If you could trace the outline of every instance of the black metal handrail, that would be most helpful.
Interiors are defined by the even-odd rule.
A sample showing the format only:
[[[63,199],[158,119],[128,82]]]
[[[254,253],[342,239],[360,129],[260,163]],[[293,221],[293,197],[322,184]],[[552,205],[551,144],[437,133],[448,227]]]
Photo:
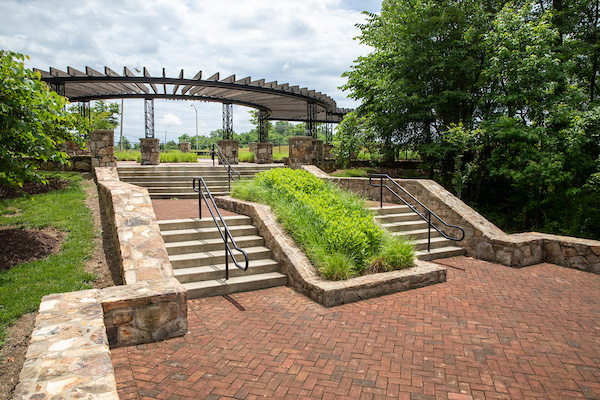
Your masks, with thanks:
[[[238,171],[235,171],[223,153],[220,147],[214,142],[212,145],[211,155],[213,163],[213,168],[215,161],[215,155],[218,157],[219,161],[225,168],[228,174],[228,186],[229,190],[231,189],[230,185],[232,180],[235,180],[234,174],[235,176],[236,174],[239,180],[242,177]]]
[[[449,240],[460,241],[464,239],[465,233],[464,229],[459,226],[446,223],[443,219],[438,216],[402,187],[387,174],[371,174],[369,177],[369,182],[371,186],[380,187],[380,208],[383,208],[383,188],[387,189],[420,217],[426,222],[428,223],[428,247],[427,251],[430,252],[431,244],[431,228],[433,228],[445,238]],[[413,200],[426,210],[427,214],[427,218],[423,215],[391,188],[388,186],[383,184],[383,179],[387,179],[392,182],[395,186],[401,190]],[[448,236],[432,223],[431,219],[432,215],[434,217],[447,227],[459,229],[462,233],[461,237],[457,238]],[[379,178],[380,182],[379,185],[373,183],[372,178]]]
[[[199,193],[199,218],[202,219],[202,205],[201,201],[203,198],[225,244],[225,253],[226,281],[229,277],[229,254],[236,266],[244,271],[247,271],[249,264],[248,256],[246,252],[238,247],[232,235],[217,206],[211,193],[202,177],[193,177],[193,191]],[[236,259],[230,246],[227,240],[230,240],[235,250],[237,250],[243,254],[245,259],[245,267],[241,266]],[[196,181],[201,182],[207,194],[205,194],[200,185],[196,189]],[[211,206],[211,204],[220,220],[222,227],[218,222]]]

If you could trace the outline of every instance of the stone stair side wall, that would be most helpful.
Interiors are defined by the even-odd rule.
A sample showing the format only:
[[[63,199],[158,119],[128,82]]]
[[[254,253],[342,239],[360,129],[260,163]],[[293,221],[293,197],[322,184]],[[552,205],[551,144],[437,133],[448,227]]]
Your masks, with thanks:
[[[522,267],[547,262],[562,266],[600,274],[600,241],[591,240],[532,232],[508,235],[444,188],[434,181],[425,179],[396,179],[395,181],[449,224],[462,226],[465,230],[465,240],[456,244],[466,249],[467,255],[480,259],[514,267]],[[380,189],[369,184],[368,178],[344,178],[332,177],[314,166],[305,166],[304,169],[323,179],[327,179],[341,187],[352,191],[373,200],[380,201]],[[399,203],[392,194],[384,190],[383,202]]]
[[[120,182],[115,168],[96,168],[96,176],[101,202],[106,211],[111,231],[121,258],[120,263],[124,270],[125,285],[75,292],[48,295],[43,297],[14,399],[75,398],[114,400],[118,399],[115,377],[110,355],[110,348],[144,343],[172,338],[187,333],[187,306],[185,289],[174,277],[147,191],[136,186]]]
[[[214,199],[219,207],[230,211],[249,216],[265,241],[265,245],[271,249],[273,258],[279,263],[282,272],[288,276],[288,285],[303,294],[326,307],[330,307],[429,285],[446,281],[446,269],[440,266],[415,259],[415,267],[403,270],[363,276],[343,281],[329,281],[320,277],[314,267],[305,255],[277,222],[276,218],[269,206],[240,200],[227,196]]]

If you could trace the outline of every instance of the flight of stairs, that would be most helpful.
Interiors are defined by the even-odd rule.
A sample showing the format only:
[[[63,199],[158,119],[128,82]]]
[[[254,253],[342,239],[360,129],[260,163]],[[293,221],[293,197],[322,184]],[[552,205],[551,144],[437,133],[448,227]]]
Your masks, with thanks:
[[[405,236],[412,239],[415,246],[416,254],[417,258],[424,261],[457,256],[464,255],[465,251],[463,248],[456,246],[454,241],[449,240],[440,235],[435,229],[431,228],[431,251],[427,252],[428,234],[428,223],[422,219],[406,205],[393,205],[395,206],[374,207],[370,208],[377,214],[375,218],[383,227],[396,235]],[[458,235],[460,231],[453,229],[451,234]]]
[[[192,191],[192,179],[199,176],[204,179],[213,196],[229,195],[228,174],[223,166],[219,165],[214,166],[196,165],[189,163],[183,163],[179,165],[167,165],[163,164],[155,166],[127,165],[118,165],[117,170],[121,181],[147,188],[151,197],[156,199],[165,198],[175,198],[182,199],[197,198],[198,194]],[[270,164],[266,165],[241,165],[234,165],[234,170],[240,172],[241,178],[251,178],[258,173],[279,166]]]
[[[188,298],[206,297],[260,289],[283,285],[287,284],[287,276],[280,273],[278,263],[271,258],[271,251],[264,244],[264,240],[258,233],[258,229],[253,225],[249,217],[240,215],[223,217],[238,246],[248,253],[249,267],[247,271],[240,270],[229,258],[229,279],[225,281],[225,253],[223,240],[212,218],[202,219],[188,219],[159,221],[160,228],[176,278],[183,284],[187,291]],[[238,250],[233,252],[240,265],[244,266],[244,257]]]

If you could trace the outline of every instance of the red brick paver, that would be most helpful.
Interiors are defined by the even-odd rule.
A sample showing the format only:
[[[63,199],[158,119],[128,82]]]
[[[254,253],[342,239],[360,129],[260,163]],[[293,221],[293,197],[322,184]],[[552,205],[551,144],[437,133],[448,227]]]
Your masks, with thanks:
[[[198,203],[198,199],[153,199],[152,202],[154,211],[158,220],[167,220],[191,218],[198,218],[199,214]],[[210,214],[206,205],[203,200],[202,205],[202,218],[210,218]],[[237,214],[223,209],[219,209],[222,216],[226,216],[239,215]]]
[[[463,257],[440,262],[449,266],[447,283],[327,309],[286,287],[189,301],[189,333],[183,337],[163,342],[111,350],[121,400],[134,398],[179,400],[228,398],[243,399],[381,399],[385,398],[418,400],[433,399],[598,399],[600,395],[600,276],[547,264],[515,269]]]

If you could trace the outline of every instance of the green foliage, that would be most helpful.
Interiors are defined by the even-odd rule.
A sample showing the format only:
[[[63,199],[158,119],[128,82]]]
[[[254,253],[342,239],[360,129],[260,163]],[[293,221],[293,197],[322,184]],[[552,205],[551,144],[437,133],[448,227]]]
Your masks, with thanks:
[[[600,58],[600,3],[585,0],[499,1],[470,0],[457,2],[450,0],[426,0],[415,2],[403,0],[384,0],[381,15],[369,15],[358,40],[374,49],[371,53],[358,59],[352,69],[344,74],[352,97],[362,102],[356,113],[375,133],[375,139],[385,150],[411,145],[437,173],[437,179],[508,231],[537,230],[600,239],[600,215],[596,212],[598,195],[593,189],[594,177],[599,171],[600,144],[597,124]]]
[[[139,150],[137,151],[133,150],[129,150],[127,151],[115,151],[114,154],[116,160],[121,161],[134,161],[141,160],[141,155]]]
[[[86,195],[81,186],[83,180],[81,175],[72,173],[48,174],[43,178],[56,177],[69,180],[70,184],[66,189],[32,196],[0,201],[0,226],[16,226],[20,228],[34,229],[51,227],[68,233],[59,253],[37,261],[21,264],[5,271],[0,272],[0,343],[7,327],[23,314],[37,310],[42,297],[48,294],[74,291],[90,288],[93,276],[84,271],[85,260],[90,256],[93,246],[94,228],[91,213],[85,205]]]
[[[306,171],[278,168],[261,173],[253,180],[237,182],[232,189],[232,196],[247,200],[269,204],[273,209],[285,228],[294,238],[324,277],[328,279],[344,279],[368,271],[371,261],[376,259],[388,269],[404,268],[412,265],[414,250],[412,246],[401,246],[408,262],[394,265],[378,253],[386,241],[398,241],[386,237],[387,233],[375,223],[371,212],[365,208],[364,200],[331,184],[321,180]]]
[[[82,137],[74,131],[79,128],[78,119],[63,109],[67,103],[66,99],[51,91],[46,84],[41,81],[39,73],[34,73],[24,66],[24,55],[0,49],[0,183],[15,186],[21,186],[25,180],[32,181],[43,181],[43,177],[36,172],[36,163],[29,158],[45,161],[66,162],[67,154],[60,151],[60,145],[65,142],[72,141],[82,144]]]
[[[254,162],[255,160],[255,154],[247,149],[241,148],[239,148],[238,156],[240,162]]]

